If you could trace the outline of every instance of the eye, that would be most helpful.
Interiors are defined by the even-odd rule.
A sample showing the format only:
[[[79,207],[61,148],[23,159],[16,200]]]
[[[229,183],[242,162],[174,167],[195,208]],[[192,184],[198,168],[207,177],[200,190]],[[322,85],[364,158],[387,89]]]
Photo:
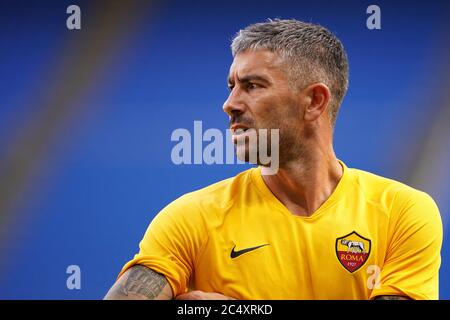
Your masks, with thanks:
[[[247,89],[250,90],[261,88],[261,85],[255,83],[249,82],[247,86]]]
[[[232,91],[234,87],[234,85],[232,84],[228,84],[228,87],[229,91]]]

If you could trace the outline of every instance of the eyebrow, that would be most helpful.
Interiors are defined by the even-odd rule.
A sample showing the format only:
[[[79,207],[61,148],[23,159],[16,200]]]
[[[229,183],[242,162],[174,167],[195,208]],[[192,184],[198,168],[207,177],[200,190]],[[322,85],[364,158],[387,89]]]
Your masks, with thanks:
[[[257,74],[250,74],[238,79],[238,81],[242,83],[253,81],[255,80],[264,82],[264,83],[268,84],[272,83],[265,77]],[[230,76],[228,76],[227,81],[228,85],[229,84],[233,82]]]

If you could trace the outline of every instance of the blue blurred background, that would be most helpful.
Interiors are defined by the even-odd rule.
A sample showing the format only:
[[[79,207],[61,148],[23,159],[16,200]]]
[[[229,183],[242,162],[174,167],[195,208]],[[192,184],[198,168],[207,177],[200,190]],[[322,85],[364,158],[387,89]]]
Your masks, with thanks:
[[[244,1],[163,1],[20,1],[0,1],[0,299],[101,299],[113,283],[122,266],[137,252],[139,242],[149,223],[158,211],[180,195],[234,175],[248,167],[244,165],[174,165],[170,157],[174,143],[169,139],[175,128],[186,128],[192,132],[194,120],[203,120],[203,128],[227,128],[227,119],[221,107],[228,94],[225,80],[232,58],[229,50],[230,40],[237,31],[249,24],[271,18],[293,18],[322,24],[334,32],[342,41],[348,53],[350,65],[350,87],[339,114],[335,136],[335,153],[348,165],[398,180],[430,193],[439,205],[444,223],[444,240],[440,278],[441,299],[450,299],[450,240],[447,234],[450,205],[449,171],[450,161],[450,1]],[[368,30],[366,9],[371,3],[381,7],[381,30]],[[81,30],[68,30],[66,7],[76,3],[81,9]],[[69,290],[66,285],[68,265],[78,265],[81,270],[81,290]]]

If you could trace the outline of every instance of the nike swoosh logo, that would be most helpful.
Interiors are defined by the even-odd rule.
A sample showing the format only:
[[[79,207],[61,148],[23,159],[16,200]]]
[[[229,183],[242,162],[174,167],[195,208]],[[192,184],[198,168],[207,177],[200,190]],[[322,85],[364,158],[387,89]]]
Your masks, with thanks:
[[[234,250],[236,246],[236,244],[233,248],[231,252],[230,257],[233,259],[238,257],[243,254],[257,249],[266,246],[270,244],[264,244],[262,245],[261,245],[244,249],[237,251]]]

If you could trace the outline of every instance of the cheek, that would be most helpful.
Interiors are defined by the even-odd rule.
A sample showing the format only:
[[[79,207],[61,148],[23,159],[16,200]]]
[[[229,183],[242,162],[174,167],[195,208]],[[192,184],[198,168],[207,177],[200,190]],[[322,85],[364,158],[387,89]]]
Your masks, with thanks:
[[[298,108],[289,101],[271,101],[271,103],[266,104],[262,111],[263,112],[258,113],[257,121],[265,124],[267,128],[276,128],[281,129],[284,127],[288,127],[297,126],[301,120],[300,114]]]
[[[283,107],[278,100],[271,97],[264,98],[258,99],[254,105],[255,107],[252,111],[252,115],[258,128],[271,128],[270,123],[279,123],[279,121],[282,117],[283,111]]]

